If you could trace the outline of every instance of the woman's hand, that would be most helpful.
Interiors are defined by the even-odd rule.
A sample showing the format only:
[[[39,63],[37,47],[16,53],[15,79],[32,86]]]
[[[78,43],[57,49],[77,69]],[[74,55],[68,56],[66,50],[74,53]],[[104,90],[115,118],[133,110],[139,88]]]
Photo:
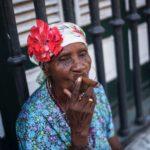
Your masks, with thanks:
[[[67,119],[68,119],[71,130],[71,135],[72,141],[74,145],[86,145],[88,142],[89,129],[90,123],[92,118],[95,105],[96,102],[95,99],[92,88],[88,88],[88,90],[84,93],[80,94],[80,89],[82,81],[82,77],[79,77],[76,82],[75,85],[73,92],[71,93],[69,90],[65,89],[64,92],[69,98],[67,112],[66,110]]]

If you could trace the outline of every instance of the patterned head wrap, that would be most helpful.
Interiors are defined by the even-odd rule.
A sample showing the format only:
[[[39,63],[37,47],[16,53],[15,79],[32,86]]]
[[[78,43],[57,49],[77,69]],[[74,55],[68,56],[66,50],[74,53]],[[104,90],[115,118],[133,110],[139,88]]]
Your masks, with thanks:
[[[61,34],[62,34],[63,40],[61,44],[62,47],[66,46],[72,43],[80,42],[85,44],[87,46],[86,40],[86,36],[83,30],[78,26],[72,23],[68,22],[66,22],[62,23],[56,24],[53,26],[57,27]]]
[[[33,63],[38,65],[40,61],[41,62],[49,62],[51,59],[51,57],[59,55],[59,54],[63,49],[63,47],[68,45],[72,43],[80,42],[85,44],[87,46],[85,33],[84,32],[80,27],[72,23],[66,22],[55,24],[48,26],[48,24],[41,20],[36,20],[37,26],[33,26],[30,31],[30,35],[29,33],[27,44],[28,42],[28,53],[30,57],[30,59]]]

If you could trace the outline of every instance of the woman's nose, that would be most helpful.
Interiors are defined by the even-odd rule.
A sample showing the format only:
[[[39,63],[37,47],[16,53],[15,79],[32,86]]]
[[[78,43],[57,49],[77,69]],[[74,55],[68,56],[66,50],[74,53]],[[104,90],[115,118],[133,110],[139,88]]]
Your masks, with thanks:
[[[82,72],[83,72],[85,67],[83,61],[82,61],[78,58],[76,57],[74,60],[72,67],[72,71],[81,73]]]

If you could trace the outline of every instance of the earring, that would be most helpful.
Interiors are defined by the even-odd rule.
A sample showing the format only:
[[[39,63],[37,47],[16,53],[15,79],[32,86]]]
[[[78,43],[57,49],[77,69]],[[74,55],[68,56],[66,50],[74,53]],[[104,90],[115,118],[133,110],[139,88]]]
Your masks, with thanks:
[[[42,84],[46,79],[46,77],[43,71],[42,69],[36,79],[36,81],[39,85],[43,85]]]

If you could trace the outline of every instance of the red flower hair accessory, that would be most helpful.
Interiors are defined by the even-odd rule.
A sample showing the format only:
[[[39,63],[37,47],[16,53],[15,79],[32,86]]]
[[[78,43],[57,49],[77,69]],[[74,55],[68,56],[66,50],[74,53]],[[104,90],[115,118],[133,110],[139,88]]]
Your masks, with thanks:
[[[54,55],[57,56],[62,49],[62,48],[61,44],[63,40],[62,36],[59,31],[57,27],[49,27],[47,23],[41,20],[36,20],[36,22],[37,26],[33,26],[30,31],[30,35],[28,37],[27,42],[28,48],[28,52],[29,56],[35,60],[37,62],[46,62],[50,61],[52,56]]]

